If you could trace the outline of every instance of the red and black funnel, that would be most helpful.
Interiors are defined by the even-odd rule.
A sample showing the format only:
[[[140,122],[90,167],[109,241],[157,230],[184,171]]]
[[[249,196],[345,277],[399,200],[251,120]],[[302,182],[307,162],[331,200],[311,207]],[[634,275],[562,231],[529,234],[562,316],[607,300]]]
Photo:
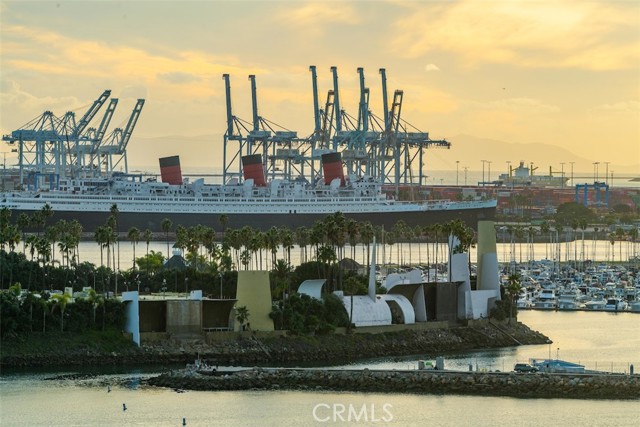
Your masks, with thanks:
[[[337,152],[335,153],[322,154],[322,162],[325,185],[329,185],[334,179],[339,178],[341,187],[345,185],[345,180],[343,168],[341,158],[341,154]]]
[[[255,186],[266,186],[264,167],[262,161],[262,156],[259,154],[252,155],[242,156],[243,174],[245,180],[249,179],[253,179]]]
[[[180,161],[179,156],[173,156],[169,157],[159,158],[161,177],[162,182],[167,183],[173,185],[179,185],[183,183],[181,172]]]

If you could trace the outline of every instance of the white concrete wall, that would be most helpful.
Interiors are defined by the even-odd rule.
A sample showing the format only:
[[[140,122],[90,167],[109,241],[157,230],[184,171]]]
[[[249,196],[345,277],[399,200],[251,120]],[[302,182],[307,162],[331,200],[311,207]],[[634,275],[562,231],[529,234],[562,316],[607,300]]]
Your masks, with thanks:
[[[139,347],[140,345],[139,311],[139,296],[137,291],[131,291],[127,292],[123,292],[121,295],[123,302],[127,302],[125,313],[126,318],[125,325],[125,331],[131,333],[134,341]]]

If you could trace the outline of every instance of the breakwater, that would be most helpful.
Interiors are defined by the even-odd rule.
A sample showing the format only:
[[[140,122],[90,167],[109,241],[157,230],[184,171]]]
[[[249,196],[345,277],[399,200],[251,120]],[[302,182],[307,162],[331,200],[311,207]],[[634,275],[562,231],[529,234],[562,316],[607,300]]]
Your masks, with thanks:
[[[453,394],[507,396],[529,398],[575,398],[598,399],[640,399],[640,375],[604,374],[534,374],[421,370],[369,370],[287,369],[253,368],[217,376],[203,375],[190,370],[166,373],[148,380],[149,385],[185,390],[217,391],[224,390],[295,390],[433,394]]]

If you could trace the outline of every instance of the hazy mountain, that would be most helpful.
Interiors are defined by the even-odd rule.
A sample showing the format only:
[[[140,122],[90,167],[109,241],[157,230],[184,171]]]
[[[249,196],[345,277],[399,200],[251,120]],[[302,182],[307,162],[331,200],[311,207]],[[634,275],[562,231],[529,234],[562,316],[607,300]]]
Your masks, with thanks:
[[[448,139],[452,144],[451,149],[428,149],[424,159],[426,170],[456,170],[456,160],[461,171],[465,166],[470,170],[478,171],[483,169],[482,160],[490,161],[491,165],[485,163],[485,168],[490,168],[494,176],[507,170],[507,160],[515,168],[521,160],[527,165],[533,162],[537,174],[548,174],[551,166],[554,172],[560,172],[563,167],[565,175],[569,176],[571,168],[570,162],[574,162],[574,172],[593,173],[594,169],[593,161],[599,161],[598,172],[600,177],[604,177],[606,168],[606,156],[601,159],[587,159],[556,145],[540,143],[531,143],[527,144],[501,141],[460,134]],[[186,137],[181,136],[139,137],[134,136],[128,147],[128,157],[130,169],[140,168],[158,171],[158,157],[180,155],[183,169],[220,168],[222,164],[223,137],[219,135],[202,135]],[[610,173],[640,174],[640,164],[621,165],[612,163],[607,166]],[[237,148],[237,142],[229,143],[230,153]]]

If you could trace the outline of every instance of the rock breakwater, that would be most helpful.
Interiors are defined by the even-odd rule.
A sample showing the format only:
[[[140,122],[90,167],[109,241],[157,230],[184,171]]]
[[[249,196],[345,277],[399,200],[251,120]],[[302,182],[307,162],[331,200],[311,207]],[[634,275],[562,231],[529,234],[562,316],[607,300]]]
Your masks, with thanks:
[[[208,376],[189,371],[167,373],[147,380],[150,385],[178,389],[212,391],[227,390],[296,390],[434,394],[456,394],[506,396],[529,398],[577,398],[600,399],[640,399],[640,375],[586,374],[535,374],[410,370],[372,370],[286,369],[254,368],[219,376]]]

